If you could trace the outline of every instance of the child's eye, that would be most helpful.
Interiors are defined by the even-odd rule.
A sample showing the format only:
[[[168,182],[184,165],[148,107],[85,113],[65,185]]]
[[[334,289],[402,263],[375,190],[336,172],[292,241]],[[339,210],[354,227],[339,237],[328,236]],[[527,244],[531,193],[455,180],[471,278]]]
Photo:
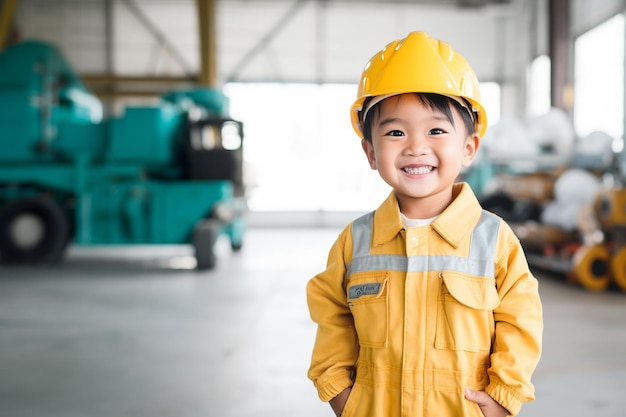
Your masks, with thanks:
[[[400,136],[404,136],[404,133],[402,131],[398,130],[391,130],[385,135],[390,136],[398,137]]]
[[[434,128],[429,131],[429,135],[438,135],[446,133],[443,129],[438,128]]]

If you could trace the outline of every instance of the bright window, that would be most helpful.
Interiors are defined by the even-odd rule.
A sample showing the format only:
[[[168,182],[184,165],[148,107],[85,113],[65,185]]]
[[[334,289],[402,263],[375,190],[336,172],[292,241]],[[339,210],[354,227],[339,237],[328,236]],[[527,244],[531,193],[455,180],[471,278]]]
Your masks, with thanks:
[[[624,102],[623,98],[624,84],[624,16],[620,14],[614,17],[577,38],[575,44],[574,125],[578,135],[584,136],[596,130],[604,131],[615,138],[621,138],[623,133]]]
[[[546,55],[541,55],[533,60],[528,71],[527,78],[527,113],[531,116],[539,116],[545,114],[550,110],[551,104],[551,73],[551,65],[550,58]]]
[[[486,82],[484,83],[480,83],[481,101],[486,111],[488,118],[488,126],[496,124],[500,119],[501,92],[500,85],[494,82]]]
[[[349,109],[356,96],[356,85],[324,84],[232,83],[225,85],[224,91],[229,96],[231,116],[244,122],[244,173],[248,186],[248,204],[251,211],[363,211],[375,209],[389,193],[390,188],[370,167],[361,147],[360,141],[350,124]],[[500,88],[494,82],[481,85],[482,99],[489,115],[489,125],[499,120]]]

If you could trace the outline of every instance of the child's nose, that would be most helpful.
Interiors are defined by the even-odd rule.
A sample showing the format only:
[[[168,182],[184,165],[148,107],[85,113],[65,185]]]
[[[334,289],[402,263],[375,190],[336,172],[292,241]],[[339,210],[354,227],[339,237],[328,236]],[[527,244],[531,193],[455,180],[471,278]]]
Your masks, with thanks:
[[[405,149],[405,153],[412,156],[425,154],[425,153],[429,152],[429,148],[427,138],[422,135],[411,135],[407,141],[407,145]]]

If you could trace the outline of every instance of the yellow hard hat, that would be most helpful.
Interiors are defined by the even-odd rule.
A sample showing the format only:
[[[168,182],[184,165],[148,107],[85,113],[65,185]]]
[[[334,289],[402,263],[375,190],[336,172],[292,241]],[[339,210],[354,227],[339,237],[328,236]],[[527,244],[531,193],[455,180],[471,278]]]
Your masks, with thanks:
[[[406,93],[432,93],[450,96],[458,101],[461,97],[469,102],[475,123],[476,132],[482,137],[487,127],[486,111],[480,102],[479,83],[473,70],[463,56],[453,50],[449,44],[431,37],[424,32],[412,32],[406,38],[389,43],[386,47],[371,58],[364,68],[358,88],[357,97],[351,108],[351,120],[354,130],[363,139],[361,114],[365,100],[369,97],[388,96]]]

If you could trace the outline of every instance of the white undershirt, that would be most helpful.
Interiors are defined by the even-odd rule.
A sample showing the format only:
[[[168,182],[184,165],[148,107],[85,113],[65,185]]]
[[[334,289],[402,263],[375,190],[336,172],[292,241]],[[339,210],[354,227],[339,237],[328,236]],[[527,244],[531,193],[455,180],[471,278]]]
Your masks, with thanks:
[[[406,228],[413,227],[426,226],[431,224],[438,216],[436,216],[426,219],[413,219],[407,218],[404,214],[400,213],[401,215],[401,219],[404,227]]]

